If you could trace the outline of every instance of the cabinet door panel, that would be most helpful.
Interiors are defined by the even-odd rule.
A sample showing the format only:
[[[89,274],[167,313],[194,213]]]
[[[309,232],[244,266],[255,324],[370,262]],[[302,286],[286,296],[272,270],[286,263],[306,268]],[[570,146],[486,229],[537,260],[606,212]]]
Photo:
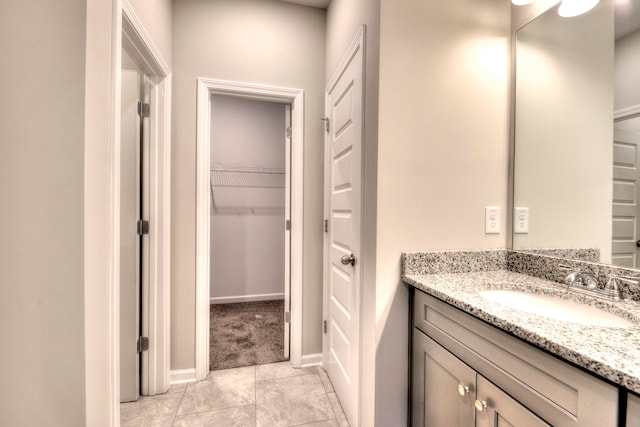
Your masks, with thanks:
[[[478,411],[476,415],[476,427],[549,427],[551,426],[539,418],[511,397],[480,375],[477,375],[477,401],[486,403],[486,407],[482,411]]]
[[[465,364],[414,327],[413,348],[412,426],[437,427],[445,426],[452,427],[469,427],[474,426],[475,372]]]

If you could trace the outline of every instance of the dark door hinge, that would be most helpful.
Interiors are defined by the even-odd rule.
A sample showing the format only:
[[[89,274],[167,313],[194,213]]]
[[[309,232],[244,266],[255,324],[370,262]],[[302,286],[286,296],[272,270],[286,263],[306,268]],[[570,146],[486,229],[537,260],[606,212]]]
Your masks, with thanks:
[[[325,121],[325,129],[326,133],[329,133],[330,126],[330,122],[329,118],[323,118],[320,120]]]
[[[150,117],[150,104],[141,102],[139,100],[138,105],[138,114],[141,118],[145,118]]]
[[[325,319],[323,322],[323,331],[326,335],[327,331],[327,322]]]
[[[327,233],[328,231],[328,219],[325,219],[324,222],[324,232]]]
[[[285,312],[285,323],[290,323],[290,312]]]
[[[286,231],[290,231],[291,229],[291,221],[292,220],[289,219],[285,220],[285,229]]]
[[[149,347],[149,338],[147,337],[140,336],[137,342],[137,352],[140,353],[144,351],[148,351]]]
[[[149,234],[149,221],[145,220],[139,220],[137,223],[137,234],[140,235],[144,235]]]
[[[286,137],[290,139],[292,136],[292,129],[291,127],[287,127],[286,130]]]

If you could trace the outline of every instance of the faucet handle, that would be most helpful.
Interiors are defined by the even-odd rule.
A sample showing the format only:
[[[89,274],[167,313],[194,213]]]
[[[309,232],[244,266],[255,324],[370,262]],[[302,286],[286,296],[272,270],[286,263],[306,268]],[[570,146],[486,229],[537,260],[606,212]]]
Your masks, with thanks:
[[[613,274],[609,274],[609,279],[604,289],[614,300],[620,300],[620,294],[618,281],[620,281],[636,285],[640,283],[637,277],[632,277],[619,275],[611,273]]]
[[[577,272],[581,271],[579,267],[567,265],[565,264],[559,264],[558,267],[559,270],[569,271],[573,272]]]

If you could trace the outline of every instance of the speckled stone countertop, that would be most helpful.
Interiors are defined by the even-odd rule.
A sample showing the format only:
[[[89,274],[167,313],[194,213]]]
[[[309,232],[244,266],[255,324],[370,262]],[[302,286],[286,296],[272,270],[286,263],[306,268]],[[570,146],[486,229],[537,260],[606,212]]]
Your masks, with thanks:
[[[571,292],[567,293],[565,287],[557,283],[522,274],[504,270],[492,271],[428,274],[403,274],[403,281],[408,284],[528,342],[632,391],[640,394],[640,306],[637,302],[625,301],[610,303]],[[638,323],[628,328],[586,326],[573,323],[554,320],[510,308],[481,297],[479,291],[489,289],[504,289],[534,292],[571,299],[599,307]]]

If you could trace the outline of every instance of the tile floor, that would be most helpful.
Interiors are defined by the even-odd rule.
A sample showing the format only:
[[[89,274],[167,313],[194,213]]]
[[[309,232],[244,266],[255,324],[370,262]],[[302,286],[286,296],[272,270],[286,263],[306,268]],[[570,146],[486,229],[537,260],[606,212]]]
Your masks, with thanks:
[[[287,427],[291,426],[336,427],[349,427],[340,403],[325,371],[320,367],[293,369],[288,361],[270,364],[214,371],[203,381],[172,386],[166,394],[150,397],[142,397],[136,402],[121,404],[121,426],[160,426],[191,427],[195,426],[236,427]]]

